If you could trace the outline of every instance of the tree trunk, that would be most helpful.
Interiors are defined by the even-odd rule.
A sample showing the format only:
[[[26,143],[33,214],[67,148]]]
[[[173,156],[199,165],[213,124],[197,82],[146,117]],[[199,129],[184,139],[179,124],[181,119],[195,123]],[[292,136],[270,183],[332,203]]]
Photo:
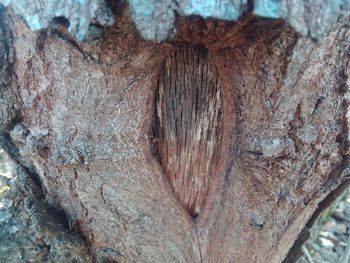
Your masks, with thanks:
[[[177,34],[171,39],[161,43],[144,40],[135,29],[127,7],[119,8],[117,24],[105,29],[102,38],[77,43],[61,24],[38,32],[30,31],[24,21],[9,10],[2,17],[0,47],[6,54],[0,60],[7,81],[2,84],[2,94],[10,94],[3,104],[3,146],[38,178],[48,203],[64,211],[72,226],[85,237],[98,262],[253,262],[265,263],[292,262],[315,217],[347,184],[350,175],[348,142],[350,49],[349,17],[340,19],[326,39],[317,42],[298,34],[282,20],[270,20],[247,15],[235,23],[195,17],[176,19]],[[14,108],[19,116],[14,118]]]

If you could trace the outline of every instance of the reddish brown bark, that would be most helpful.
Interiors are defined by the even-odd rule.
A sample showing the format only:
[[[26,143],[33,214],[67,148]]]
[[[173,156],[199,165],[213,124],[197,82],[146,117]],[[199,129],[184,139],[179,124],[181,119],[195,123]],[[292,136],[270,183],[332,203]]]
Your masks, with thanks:
[[[192,216],[198,216],[205,202],[213,176],[219,174],[216,165],[220,157],[222,133],[222,96],[217,71],[207,50],[201,46],[184,45],[168,58],[161,69],[156,98],[156,113],[154,127],[155,131],[154,138],[158,149],[156,153],[165,174],[168,178],[175,196]]]
[[[87,239],[98,260],[131,262],[282,262],[320,204],[333,192],[341,187],[348,174],[348,118],[349,52],[350,34],[346,18],[340,21],[328,38],[318,43],[300,36],[282,21],[274,21],[248,16],[236,23],[231,23],[195,18],[178,18],[176,38],[163,43],[142,40],[132,24],[128,12],[125,8],[117,14],[118,20],[116,25],[105,30],[104,38],[94,43],[76,43],[62,28],[32,33],[21,20],[10,12],[5,19],[13,31],[16,56],[12,89],[17,94],[22,120],[11,132],[12,139],[19,149],[23,159],[37,171],[45,189],[47,200],[62,208],[76,227]],[[164,149],[169,143],[168,137],[159,135],[168,128],[154,121],[155,97],[163,89],[173,88],[170,84],[157,89],[159,79],[170,77],[161,71],[168,62],[171,73],[175,62],[171,56],[184,46],[201,44],[211,56],[206,64],[213,68],[211,79],[218,78],[222,99],[222,119],[217,122],[217,113],[210,111],[211,119],[218,123],[213,130],[223,138],[214,137],[220,157],[197,158],[214,166],[204,173],[198,173],[198,178],[212,178],[199,195],[201,201],[195,204],[182,194],[183,188],[174,183]],[[203,106],[215,100],[210,95],[218,92],[209,92],[203,98]],[[189,215],[183,206],[192,211],[201,206],[201,211],[196,218]],[[182,144],[181,136],[175,139],[179,149],[187,149],[192,144]],[[193,109],[180,107],[175,113],[191,114]],[[182,167],[190,164],[176,154],[177,161]],[[159,159],[154,156],[154,141],[158,144]],[[197,196],[190,184],[184,190]],[[193,156],[199,155],[201,149],[192,151]],[[192,132],[199,128],[186,125]],[[190,88],[195,92],[195,85],[183,85]],[[164,111],[156,117],[169,115]]]

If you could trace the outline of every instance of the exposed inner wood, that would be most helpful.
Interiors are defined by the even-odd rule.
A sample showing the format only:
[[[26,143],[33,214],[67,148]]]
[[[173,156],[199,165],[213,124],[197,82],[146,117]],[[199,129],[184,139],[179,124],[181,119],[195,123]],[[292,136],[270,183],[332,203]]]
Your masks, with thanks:
[[[176,197],[192,216],[198,216],[205,202],[212,177],[216,175],[215,166],[219,157],[219,151],[222,134],[222,96],[217,72],[210,55],[204,46],[187,44],[176,50],[162,65],[156,96],[156,110],[155,137],[157,141],[158,157],[165,174],[169,180]]]

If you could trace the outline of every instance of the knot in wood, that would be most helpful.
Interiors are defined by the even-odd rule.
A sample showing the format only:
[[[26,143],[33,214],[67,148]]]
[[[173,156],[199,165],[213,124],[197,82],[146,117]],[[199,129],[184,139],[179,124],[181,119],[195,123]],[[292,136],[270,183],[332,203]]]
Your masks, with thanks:
[[[156,146],[159,161],[176,197],[186,210],[193,216],[198,216],[207,198],[212,177],[217,174],[216,168],[219,158],[219,153],[223,128],[222,119],[222,95],[216,68],[208,51],[204,46],[187,44],[177,49],[162,65],[155,99],[155,115],[154,135],[157,139]]]

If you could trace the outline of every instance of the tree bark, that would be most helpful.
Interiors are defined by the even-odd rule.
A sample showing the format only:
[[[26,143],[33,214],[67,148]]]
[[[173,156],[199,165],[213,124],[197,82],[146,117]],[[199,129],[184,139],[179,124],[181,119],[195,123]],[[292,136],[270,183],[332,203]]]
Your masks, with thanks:
[[[281,20],[270,20],[247,15],[234,23],[196,17],[176,19],[177,33],[172,39],[161,43],[144,40],[136,30],[127,7],[119,7],[117,24],[105,29],[102,37],[96,40],[77,43],[61,24],[38,32],[31,32],[23,20],[7,9],[1,22],[13,32],[3,37],[7,53],[5,71],[11,80],[1,87],[2,94],[14,94],[17,99],[6,100],[4,109],[17,109],[17,117],[1,126],[4,134],[2,142],[13,154],[18,151],[17,160],[37,174],[48,203],[63,210],[74,228],[86,238],[97,262],[247,262],[272,263],[293,261],[313,219],[348,183],[349,170],[349,72],[350,34],[348,17],[340,19],[326,39],[319,42],[301,36]],[[10,49],[15,51],[11,62]]]

